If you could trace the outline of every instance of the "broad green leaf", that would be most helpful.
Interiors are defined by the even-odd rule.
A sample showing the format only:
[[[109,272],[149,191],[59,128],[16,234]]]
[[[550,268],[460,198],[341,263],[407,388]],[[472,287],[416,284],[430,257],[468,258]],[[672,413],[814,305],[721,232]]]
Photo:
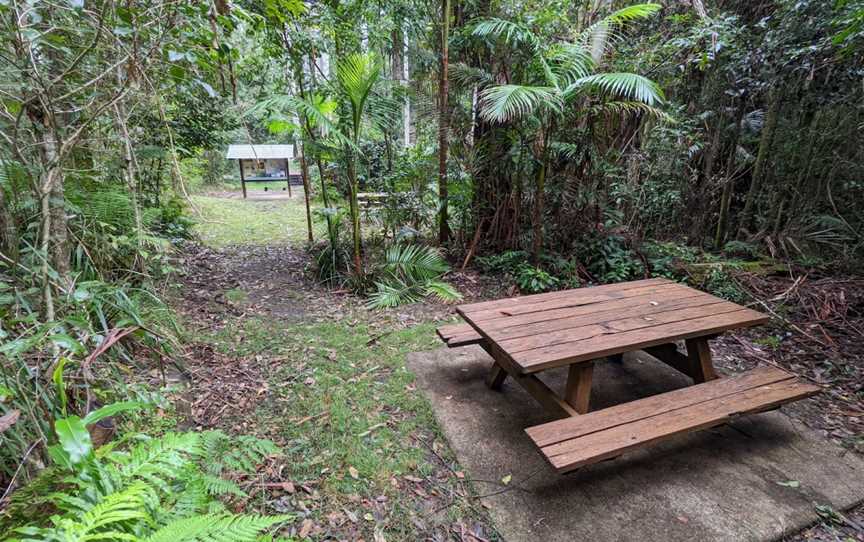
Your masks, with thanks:
[[[83,422],[85,426],[95,423],[102,419],[126,411],[146,408],[149,404],[136,401],[127,401],[123,402],[113,403],[102,407],[89,413],[84,417]]]
[[[56,393],[60,401],[60,405],[61,411],[64,416],[66,415],[67,401],[67,397],[65,387],[65,383],[63,377],[63,373],[67,359],[66,357],[61,357],[52,374],[52,379],[55,386]]]
[[[75,415],[60,419],[55,422],[55,430],[61,447],[67,453],[72,464],[77,464],[89,457],[93,450],[92,441],[84,423],[79,417]]]

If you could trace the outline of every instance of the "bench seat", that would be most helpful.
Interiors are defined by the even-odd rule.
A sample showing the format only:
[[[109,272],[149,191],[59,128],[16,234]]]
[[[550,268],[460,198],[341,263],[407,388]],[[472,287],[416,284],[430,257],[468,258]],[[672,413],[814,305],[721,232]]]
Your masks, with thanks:
[[[734,376],[718,379],[607,408],[586,414],[565,418],[526,429],[527,433],[553,468],[562,473],[574,470],[589,464],[616,457],[625,452],[682,434],[721,425],[740,415],[768,411],[786,403],[812,396],[822,390],[818,386],[803,382],[790,373],[774,367],[760,367]]]
[[[455,324],[440,327],[436,330],[437,334],[448,347],[456,347],[482,343],[485,340],[468,324]]]

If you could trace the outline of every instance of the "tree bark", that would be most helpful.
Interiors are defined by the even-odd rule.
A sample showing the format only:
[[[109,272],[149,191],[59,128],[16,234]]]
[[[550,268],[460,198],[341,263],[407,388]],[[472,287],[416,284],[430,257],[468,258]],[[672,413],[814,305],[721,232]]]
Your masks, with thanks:
[[[438,240],[440,245],[446,244],[450,237],[448,218],[448,196],[447,159],[449,123],[448,99],[449,81],[448,73],[449,55],[448,47],[449,35],[450,0],[442,0],[441,43],[441,51],[439,81],[439,172],[438,176],[439,192],[439,231]]]
[[[760,192],[765,172],[766,165],[772,144],[779,114],[782,97],[780,90],[776,86],[771,89],[768,98],[769,102],[764,125],[761,136],[755,164],[753,169],[752,178],[739,223],[738,232],[739,238],[752,228],[755,204],[756,199]]]

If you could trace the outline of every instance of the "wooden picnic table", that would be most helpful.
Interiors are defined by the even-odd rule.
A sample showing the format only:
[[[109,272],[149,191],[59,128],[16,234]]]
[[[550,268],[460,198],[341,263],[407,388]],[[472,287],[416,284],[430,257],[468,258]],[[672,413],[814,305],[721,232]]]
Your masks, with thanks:
[[[685,432],[725,423],[735,415],[765,410],[819,392],[819,387],[803,383],[785,371],[771,367],[758,369],[736,377],[719,379],[712,360],[709,341],[724,331],[766,323],[769,318],[764,314],[664,278],[637,281],[504,299],[458,306],[457,311],[468,324],[445,326],[437,331],[450,347],[479,343],[494,359],[487,382],[492,389],[500,389],[509,376],[559,420],[526,430],[556,470],[564,471],[616,455],[631,448]],[[604,358],[619,362],[624,353],[642,350],[691,378],[694,386],[589,413],[594,363]],[[537,376],[540,372],[563,366],[569,367],[567,381],[562,395],[556,394]],[[681,353],[676,342],[683,340],[686,350]]]

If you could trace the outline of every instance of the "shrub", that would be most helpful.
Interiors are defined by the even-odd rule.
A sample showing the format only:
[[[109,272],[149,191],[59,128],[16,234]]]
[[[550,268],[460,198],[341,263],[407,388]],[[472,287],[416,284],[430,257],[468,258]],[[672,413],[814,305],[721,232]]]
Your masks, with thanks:
[[[514,275],[522,265],[526,264],[529,258],[526,252],[522,251],[506,251],[502,253],[486,256],[478,257],[477,262],[483,271],[488,273],[497,274],[509,274]]]
[[[540,293],[554,289],[560,285],[560,280],[542,269],[525,264],[517,270],[515,278],[520,291],[527,293]]]

